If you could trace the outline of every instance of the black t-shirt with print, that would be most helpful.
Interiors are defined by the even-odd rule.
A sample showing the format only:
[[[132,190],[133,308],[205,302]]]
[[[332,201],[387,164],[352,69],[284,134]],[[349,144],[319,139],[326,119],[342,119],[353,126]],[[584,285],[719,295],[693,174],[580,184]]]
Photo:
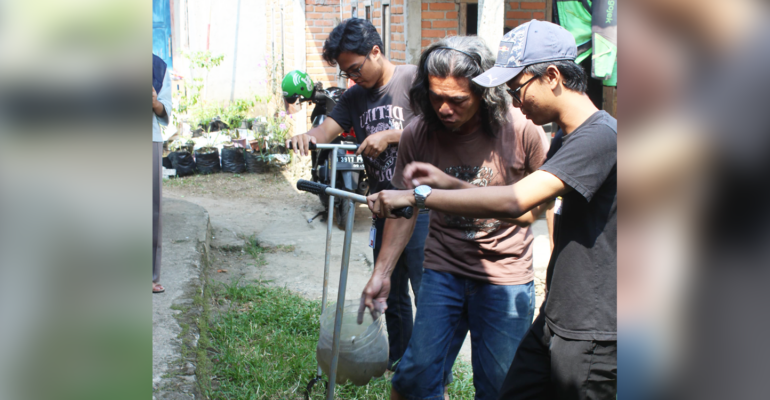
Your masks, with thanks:
[[[551,145],[561,146],[540,169],[553,174],[573,189],[562,197],[561,209],[556,211],[554,248],[547,271],[548,294],[543,307],[548,325],[555,334],[565,338],[579,340],[617,340],[617,120],[603,111],[598,111],[573,132],[555,140],[560,141]]]
[[[353,127],[359,144],[371,134],[393,129],[402,129],[410,123],[414,116],[409,104],[409,92],[418,67],[411,65],[396,66],[393,76],[387,84],[379,88],[368,90],[360,86],[355,86],[346,91],[329,116],[346,131]],[[390,184],[396,165],[398,145],[391,145],[375,159],[363,156],[370,184],[370,193],[374,193],[391,188]]]

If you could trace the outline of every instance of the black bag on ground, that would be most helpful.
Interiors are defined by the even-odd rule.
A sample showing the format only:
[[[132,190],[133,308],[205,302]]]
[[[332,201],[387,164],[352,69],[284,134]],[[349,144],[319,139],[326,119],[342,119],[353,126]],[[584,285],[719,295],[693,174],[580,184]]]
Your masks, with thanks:
[[[247,150],[245,153],[246,165],[248,173],[263,173],[267,172],[267,163],[263,155],[259,151],[255,151]]]
[[[197,169],[195,160],[193,158],[192,154],[186,151],[176,151],[170,153],[168,157],[171,160],[172,166],[176,171],[176,175],[181,177],[191,175],[195,173]]]
[[[221,155],[222,169],[223,172],[238,173],[243,173],[246,169],[246,163],[244,157],[244,148],[226,147],[222,149]]]
[[[218,149],[214,148],[203,148],[195,151],[195,158],[199,173],[204,174],[210,174],[220,172],[221,168]]]
[[[167,169],[173,169],[173,165],[170,159],[170,155],[169,155],[162,157],[162,166]]]

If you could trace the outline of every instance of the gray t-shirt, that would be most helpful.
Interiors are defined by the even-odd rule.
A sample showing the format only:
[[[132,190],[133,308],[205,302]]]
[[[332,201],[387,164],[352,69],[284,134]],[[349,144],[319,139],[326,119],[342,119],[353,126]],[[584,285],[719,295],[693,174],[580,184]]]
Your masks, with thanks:
[[[346,91],[329,116],[347,132],[353,126],[359,144],[371,134],[393,129],[403,129],[410,123],[414,116],[409,104],[409,91],[418,68],[413,65],[396,66],[393,75],[388,83],[381,87],[368,90],[360,86],[355,86]],[[370,184],[370,193],[375,193],[390,188],[390,183],[396,166],[398,145],[390,145],[376,160],[365,156],[364,160]]]

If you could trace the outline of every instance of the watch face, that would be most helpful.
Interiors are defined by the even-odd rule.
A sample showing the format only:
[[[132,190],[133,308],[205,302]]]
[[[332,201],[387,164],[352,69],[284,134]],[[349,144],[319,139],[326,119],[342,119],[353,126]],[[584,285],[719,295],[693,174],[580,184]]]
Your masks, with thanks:
[[[422,196],[425,196],[431,192],[431,188],[429,186],[425,185],[422,185],[415,188],[415,194]]]

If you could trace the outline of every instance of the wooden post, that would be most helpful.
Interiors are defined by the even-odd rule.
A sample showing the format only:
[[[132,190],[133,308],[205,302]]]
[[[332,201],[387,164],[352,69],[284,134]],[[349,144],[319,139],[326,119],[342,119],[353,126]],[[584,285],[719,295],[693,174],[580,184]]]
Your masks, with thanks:
[[[605,86],[603,89],[603,109],[612,116],[617,119],[617,87]]]
[[[459,35],[463,36],[467,35],[467,2],[463,2],[458,5],[460,5],[460,11],[458,15],[459,23]]]
[[[546,9],[545,10],[545,21],[552,22],[553,22],[553,0],[546,0],[545,5]]]

